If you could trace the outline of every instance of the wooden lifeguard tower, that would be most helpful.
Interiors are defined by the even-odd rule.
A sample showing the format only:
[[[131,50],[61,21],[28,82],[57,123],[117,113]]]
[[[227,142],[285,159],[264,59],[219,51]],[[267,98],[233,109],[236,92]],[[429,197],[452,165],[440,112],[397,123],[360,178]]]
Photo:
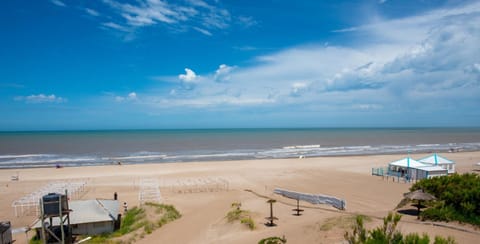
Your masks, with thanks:
[[[65,191],[65,195],[56,193],[50,193],[40,198],[40,210],[41,232],[41,238],[43,243],[54,243],[69,244],[73,241],[72,237],[72,233],[70,225],[70,210],[68,204],[67,191]]]

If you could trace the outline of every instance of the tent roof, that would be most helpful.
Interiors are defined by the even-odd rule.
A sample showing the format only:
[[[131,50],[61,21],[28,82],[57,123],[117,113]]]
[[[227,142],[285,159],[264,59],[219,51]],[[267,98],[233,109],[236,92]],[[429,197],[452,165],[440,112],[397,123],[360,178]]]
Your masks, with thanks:
[[[443,168],[439,166],[423,166],[425,167],[420,167],[418,168],[419,170],[431,172],[436,171],[443,171],[447,172],[448,170]]]
[[[419,160],[420,162],[434,165],[441,164],[454,164],[454,162],[439,155],[435,153],[430,156],[427,157]]]
[[[112,221],[116,220],[119,212],[119,204],[118,200],[103,200],[97,199],[95,200],[81,200],[69,201],[69,207],[72,211],[70,213],[70,224],[80,224],[98,222]],[[41,223],[37,220],[33,228],[41,228]],[[58,225],[58,218],[53,218],[53,225]]]
[[[418,168],[427,166],[429,165],[424,164],[409,157],[389,163],[389,165],[397,166],[399,167],[403,167]]]

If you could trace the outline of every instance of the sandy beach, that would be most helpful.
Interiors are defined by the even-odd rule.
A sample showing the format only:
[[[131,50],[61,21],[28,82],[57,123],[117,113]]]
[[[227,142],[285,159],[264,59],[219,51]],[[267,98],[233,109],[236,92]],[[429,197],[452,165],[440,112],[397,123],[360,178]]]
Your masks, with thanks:
[[[158,178],[163,203],[174,205],[183,214],[180,219],[166,225],[141,239],[138,243],[257,243],[260,239],[271,236],[285,236],[289,243],[342,243],[345,228],[338,224],[333,224],[331,228],[326,228],[326,223],[338,223],[342,217],[360,214],[371,216],[372,221],[368,222],[367,227],[379,226],[382,218],[395,208],[402,198],[402,194],[408,191],[411,183],[393,182],[371,175],[371,168],[385,166],[390,162],[401,158],[406,155],[376,155],[372,156],[352,156],[291,159],[255,160],[187,163],[173,163],[79,167],[0,170],[0,215],[2,220],[11,220],[14,229],[29,225],[36,219],[33,213],[15,218],[12,202],[52,181],[60,180],[83,179],[88,181],[87,190],[81,199],[112,198],[116,191],[121,202],[127,202],[130,207],[138,205],[138,184],[142,178]],[[427,222],[416,221],[416,216],[404,215],[399,228],[402,232],[428,233],[432,237],[436,235],[452,236],[460,243],[475,243],[480,237],[480,231],[468,226],[451,223],[441,223],[445,226],[435,226]],[[314,205],[303,202],[299,203],[305,211],[302,216],[294,216],[292,210],[297,201],[273,194],[274,188],[282,188],[300,192],[329,195],[345,199],[347,204],[346,210],[342,211],[325,205]],[[220,178],[228,181],[228,189],[212,192],[179,193],[170,189],[167,182],[172,182],[184,179],[209,179]],[[250,230],[239,223],[227,223],[225,217],[233,202],[241,202],[242,208],[251,212],[256,225],[256,230]],[[480,161],[480,152],[442,153],[440,154],[456,162],[457,173],[473,172],[473,164]],[[276,227],[268,227],[264,225],[269,214],[269,208],[265,196],[278,200],[274,205],[274,214],[278,219]],[[25,234],[15,234],[16,243],[25,243]],[[19,181],[11,181],[11,176],[19,174]],[[421,158],[428,154],[417,154],[410,157]]]

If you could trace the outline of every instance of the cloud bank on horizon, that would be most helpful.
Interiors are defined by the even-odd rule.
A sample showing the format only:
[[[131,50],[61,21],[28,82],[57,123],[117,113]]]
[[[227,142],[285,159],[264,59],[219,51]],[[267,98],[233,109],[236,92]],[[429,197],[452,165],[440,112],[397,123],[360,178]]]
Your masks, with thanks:
[[[222,63],[217,70],[202,75],[194,89],[188,89],[196,95],[186,100],[184,95],[173,96],[155,104],[161,106],[184,106],[251,105],[320,104],[322,109],[397,109],[401,110],[422,109],[433,109],[439,111],[457,106],[454,101],[462,100],[462,106],[470,106],[473,110],[478,104],[480,93],[480,47],[480,2],[453,9],[439,9],[419,15],[398,19],[380,21],[339,31],[353,35],[362,34],[366,41],[347,46],[323,45],[302,45],[289,48],[263,56],[254,57],[256,64],[245,67],[232,67]],[[179,81],[190,82],[198,77],[191,68],[186,68],[186,74],[179,74]],[[158,94],[147,94],[144,98],[147,102]],[[182,89],[182,84],[174,89]]]
[[[110,82],[95,93],[77,97],[73,93],[61,94],[62,87],[48,87],[48,90],[9,88],[17,93],[10,95],[14,108],[45,105],[54,108],[62,107],[64,111],[77,109],[77,116],[84,116],[73,128],[82,127],[82,120],[90,127],[149,128],[206,127],[385,126],[479,126],[480,119],[480,2],[465,2],[454,5],[444,5],[417,12],[411,15],[383,16],[376,11],[371,12],[367,22],[330,29],[322,38],[316,41],[299,39],[290,44],[270,49],[230,40],[228,36],[255,28],[261,31],[267,26],[265,17],[239,11],[238,7],[216,1],[189,0],[179,1],[148,0],[131,2],[104,0],[93,6],[77,6],[101,31],[114,33],[109,37],[116,38],[132,51],[150,41],[160,46],[167,36],[173,36],[176,42],[182,42],[183,38],[212,43],[211,56],[194,57],[198,51],[195,46],[168,47],[183,58],[164,60],[165,64],[174,63],[176,67],[158,71],[153,68],[123,83],[121,88]],[[221,40],[229,45],[233,53],[240,53],[241,58],[232,58],[214,52]],[[10,115],[0,125],[0,129],[15,128],[9,124],[20,119],[4,106],[0,110]],[[59,12],[72,7],[72,3],[59,0],[49,1]],[[120,117],[117,123],[96,123],[95,115],[106,121]],[[163,39],[153,39],[152,33],[167,33]],[[132,67],[149,66],[148,62],[133,62]],[[59,124],[45,119],[44,127],[48,128]],[[378,6],[385,6],[394,1],[375,1]],[[0,84],[14,84],[24,87],[20,82],[5,82]],[[131,75],[117,70],[119,76]],[[22,116],[29,117],[27,108]],[[32,126],[22,123],[19,128]],[[66,115],[52,113],[59,118]]]

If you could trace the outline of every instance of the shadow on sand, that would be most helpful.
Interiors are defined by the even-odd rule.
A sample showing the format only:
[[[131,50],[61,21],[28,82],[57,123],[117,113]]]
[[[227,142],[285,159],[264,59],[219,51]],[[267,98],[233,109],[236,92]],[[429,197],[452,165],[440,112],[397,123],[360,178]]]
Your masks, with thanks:
[[[418,211],[415,207],[415,209],[413,208],[409,208],[411,209],[405,209],[397,210],[397,212],[401,214],[413,216],[417,216],[418,215]]]

